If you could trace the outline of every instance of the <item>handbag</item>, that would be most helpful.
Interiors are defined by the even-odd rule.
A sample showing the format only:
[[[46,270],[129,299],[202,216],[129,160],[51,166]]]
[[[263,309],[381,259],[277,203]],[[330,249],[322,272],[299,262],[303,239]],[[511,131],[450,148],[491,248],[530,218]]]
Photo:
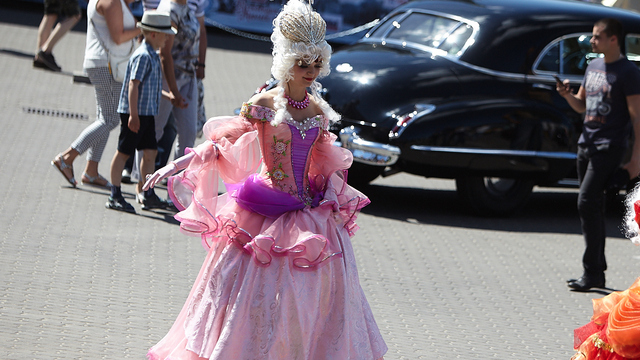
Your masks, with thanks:
[[[109,71],[113,77],[115,81],[122,83],[124,81],[127,69],[129,59],[132,53],[131,51],[128,56],[120,58],[120,57],[113,56],[109,53],[108,60],[108,65]]]
[[[124,81],[129,60],[135,49],[134,43],[134,39],[130,40],[131,47],[127,55],[123,56],[116,56],[111,53],[106,45],[102,40],[97,30],[95,32],[95,33],[98,40],[107,53],[108,57],[108,68],[110,73],[115,81],[122,83]],[[96,28],[92,19],[91,21],[95,30]]]

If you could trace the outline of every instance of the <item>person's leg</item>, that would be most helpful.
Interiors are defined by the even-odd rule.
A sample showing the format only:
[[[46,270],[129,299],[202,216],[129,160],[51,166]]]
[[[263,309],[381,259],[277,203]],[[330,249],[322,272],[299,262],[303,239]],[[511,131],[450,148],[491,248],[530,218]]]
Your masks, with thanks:
[[[173,106],[170,101],[163,97],[160,102],[159,107],[158,114],[154,118],[155,136],[157,142],[161,139],[164,133],[164,129],[172,112]],[[144,182],[140,175],[141,171],[140,167],[141,160],[143,155],[141,151],[137,151],[133,164],[131,175],[132,181]],[[168,91],[168,85],[163,78],[163,90]]]
[[[178,158],[184,155],[185,149],[188,147],[193,147],[195,142],[197,130],[197,112],[198,108],[197,103],[197,86],[195,78],[190,78],[181,83],[180,90],[188,103],[188,107],[184,109],[174,108],[173,113],[175,117],[177,132],[178,134],[174,158]]]
[[[113,186],[117,187],[121,187],[121,182],[120,175],[124,167],[127,160],[130,156],[126,154],[116,151],[113,158],[111,162],[110,171],[111,182]]]
[[[171,154],[176,137],[177,133],[175,122],[175,118],[171,114],[163,130],[163,136],[159,139],[158,144],[158,148],[155,166],[156,170],[161,168],[166,165]]]
[[[38,48],[33,59],[33,66],[39,68],[47,69],[53,71],[61,71],[61,69],[55,62],[51,54],[46,52],[42,49],[46,44],[53,28],[58,18],[56,11],[55,3],[45,2],[45,13],[39,27],[37,39],[37,44]]]
[[[34,60],[34,66],[46,68],[53,71],[61,71],[61,67],[56,62],[52,52],[54,47],[57,43],[81,18],[81,13],[77,0],[48,0],[45,6],[46,14],[56,13],[56,18],[61,21],[53,27],[55,22],[47,21],[46,28],[48,33],[46,37],[39,37],[38,43],[39,49]]]
[[[605,256],[605,244],[606,234],[605,223],[604,192],[607,182],[614,171],[620,164],[623,149],[616,148],[608,151],[598,151],[592,154],[587,154],[584,150],[578,157],[578,167],[580,182],[580,189],[578,199],[578,210],[580,217],[582,230],[585,241],[585,250],[583,257],[584,276],[592,280],[591,285],[604,285],[604,272],[607,267]]]
[[[42,19],[38,29],[37,38],[37,45],[36,54],[42,50],[49,37],[56,22],[58,17],[56,14],[47,14],[45,13]]]
[[[119,188],[121,185],[121,173],[127,160],[134,153],[136,144],[138,143],[139,138],[139,134],[131,131],[128,127],[129,114],[120,113],[118,114],[120,121],[120,132],[118,138],[117,150],[111,162],[110,171],[110,178],[113,187]]]
[[[135,208],[125,200],[121,190],[120,177],[119,176],[126,161],[131,156],[117,151],[116,152],[112,160],[110,170],[112,182],[117,183],[111,185],[111,193],[105,205],[107,208],[130,213],[136,213]]]
[[[120,116],[117,112],[118,103],[121,84],[115,81],[109,73],[108,68],[95,68],[85,69],[91,81],[94,86],[96,99],[96,120],[83,131],[71,145],[79,155],[87,151],[87,163],[84,172],[90,177],[99,177],[98,168],[98,164],[103,154],[110,132],[120,124]]]
[[[155,161],[157,154],[157,150],[151,149],[143,149],[143,154],[141,162],[141,181],[138,182],[137,187],[137,193],[141,193],[143,192],[142,188],[147,177],[147,175],[151,175],[155,170]]]
[[[203,127],[206,122],[206,116],[204,104],[204,87],[202,79],[197,79],[198,91],[198,105],[197,118],[197,137],[200,138],[203,132]]]
[[[62,37],[71,29],[76,25],[81,18],[81,14],[77,14],[77,15],[69,17],[58,23],[48,37],[46,41],[42,44],[40,48],[43,52],[47,54],[51,54],[55,46]]]
[[[157,149],[147,149],[142,150],[143,155],[142,156],[140,172],[141,179],[138,183],[137,190],[137,199],[139,204],[140,202],[142,210],[165,209],[170,207],[168,202],[159,198],[155,192],[154,187],[143,191],[142,188],[147,176],[151,174],[155,171],[155,162],[157,154]]]
[[[134,207],[125,200],[121,190],[121,179],[120,175],[127,160],[135,150],[135,145],[138,140],[138,135],[129,130],[128,125],[129,114],[120,114],[120,132],[118,140],[118,148],[112,159],[110,167],[111,189],[111,194],[105,206],[111,209],[132,213],[136,213]]]
[[[139,143],[138,148],[142,150],[142,156],[140,172],[140,180],[137,187],[137,196],[138,202],[142,204],[142,210],[161,209],[167,209],[168,203],[160,199],[155,193],[153,188],[143,191],[142,189],[148,175],[152,174],[155,170],[155,162],[157,155],[157,142],[154,129],[155,121],[154,116],[145,116],[141,118],[141,127],[140,132],[143,132],[141,140]],[[146,126],[143,131],[142,126]]]
[[[53,29],[62,13],[62,4],[60,0],[44,0],[44,15],[38,29],[36,54],[33,59],[33,66],[39,68],[47,69],[53,71],[60,71],[61,69],[55,62],[51,54],[45,53],[43,49],[51,35]]]

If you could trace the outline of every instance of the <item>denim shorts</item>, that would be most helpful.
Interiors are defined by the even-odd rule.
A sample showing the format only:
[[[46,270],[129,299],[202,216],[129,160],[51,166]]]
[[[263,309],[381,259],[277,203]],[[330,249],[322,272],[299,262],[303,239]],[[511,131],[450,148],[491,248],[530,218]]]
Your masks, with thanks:
[[[120,113],[121,121],[121,128],[117,150],[121,153],[131,156],[134,154],[135,150],[143,150],[148,149],[153,150],[157,150],[157,143],[155,133],[155,125],[154,116],[150,116],[140,115],[140,128],[137,134],[131,131],[128,126],[129,114]]]

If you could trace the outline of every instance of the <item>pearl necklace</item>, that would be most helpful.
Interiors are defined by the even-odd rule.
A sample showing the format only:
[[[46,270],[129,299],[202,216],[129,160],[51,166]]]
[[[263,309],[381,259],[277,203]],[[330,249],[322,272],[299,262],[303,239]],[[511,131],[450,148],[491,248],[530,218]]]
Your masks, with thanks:
[[[308,94],[305,89],[305,96],[303,100],[302,101],[298,101],[294,100],[285,93],[284,95],[287,99],[289,105],[297,109],[303,109],[307,108],[310,102],[310,100],[308,96]]]

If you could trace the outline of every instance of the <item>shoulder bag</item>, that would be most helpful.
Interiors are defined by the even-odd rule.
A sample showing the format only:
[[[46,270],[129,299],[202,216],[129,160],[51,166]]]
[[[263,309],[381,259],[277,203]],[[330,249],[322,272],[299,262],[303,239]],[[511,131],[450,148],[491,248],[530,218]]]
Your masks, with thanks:
[[[108,65],[109,71],[113,77],[115,81],[122,83],[125,78],[127,67],[129,59],[135,50],[134,39],[130,40],[131,47],[127,55],[123,56],[116,56],[111,53],[106,45],[102,40],[92,20],[91,21],[95,31],[96,36],[101,45],[107,53],[108,57]]]

